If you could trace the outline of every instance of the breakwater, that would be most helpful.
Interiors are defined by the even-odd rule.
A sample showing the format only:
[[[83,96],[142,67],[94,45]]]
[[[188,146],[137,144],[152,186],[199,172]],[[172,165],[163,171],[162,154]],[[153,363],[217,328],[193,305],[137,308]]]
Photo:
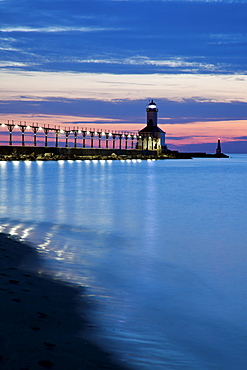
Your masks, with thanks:
[[[75,160],[100,159],[104,160],[111,159],[157,159],[165,156],[163,155],[158,155],[157,151],[153,150],[118,149],[92,148],[68,148],[54,147],[14,146],[0,146],[0,160],[70,160],[68,159]]]
[[[182,153],[175,151],[168,150],[164,153],[161,153],[155,150],[121,149],[91,148],[80,148],[58,147],[45,147],[23,146],[0,146],[0,161],[25,160],[94,160],[92,159],[105,160],[111,159],[113,160],[136,159],[180,159],[203,158],[228,158],[228,156],[222,153],[211,154],[198,152],[190,153]]]

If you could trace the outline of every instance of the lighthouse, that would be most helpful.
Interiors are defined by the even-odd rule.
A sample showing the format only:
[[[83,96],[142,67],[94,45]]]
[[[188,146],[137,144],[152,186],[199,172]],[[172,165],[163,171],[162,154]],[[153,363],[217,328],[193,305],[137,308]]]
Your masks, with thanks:
[[[158,110],[155,102],[153,100],[146,106],[147,120],[147,124],[139,133],[139,138],[137,146],[137,149],[146,150],[156,150],[161,153],[168,151],[165,142],[165,132],[158,127]]]
[[[220,138],[218,138],[218,141],[216,150],[216,154],[221,154],[221,147]]]

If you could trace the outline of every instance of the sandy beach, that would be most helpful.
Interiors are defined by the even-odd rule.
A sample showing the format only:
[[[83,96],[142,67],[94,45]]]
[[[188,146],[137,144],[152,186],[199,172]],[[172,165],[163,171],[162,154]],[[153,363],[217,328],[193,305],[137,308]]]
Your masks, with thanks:
[[[35,248],[12,239],[4,234],[0,234],[0,368],[4,370],[61,369],[75,370],[86,369],[124,369],[121,365],[113,363],[112,356],[88,341],[83,333],[90,329],[90,324],[86,318],[86,313],[89,308],[85,297],[84,307],[78,304],[78,298],[80,294],[80,303],[85,288],[55,280],[38,272],[42,263]]]

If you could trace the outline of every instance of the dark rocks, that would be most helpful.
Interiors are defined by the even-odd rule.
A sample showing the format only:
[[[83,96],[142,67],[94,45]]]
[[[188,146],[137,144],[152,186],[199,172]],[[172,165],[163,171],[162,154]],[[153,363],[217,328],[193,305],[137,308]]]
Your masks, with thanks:
[[[19,154],[18,156],[14,153],[0,156],[0,161],[43,161],[74,160],[126,160],[139,159],[143,160],[152,159],[154,160],[167,158],[167,156],[148,155],[142,154],[136,154],[127,155],[123,154],[117,155],[116,153],[112,153],[108,155],[88,155],[62,154],[48,153],[44,153],[35,155],[34,153],[30,154]]]

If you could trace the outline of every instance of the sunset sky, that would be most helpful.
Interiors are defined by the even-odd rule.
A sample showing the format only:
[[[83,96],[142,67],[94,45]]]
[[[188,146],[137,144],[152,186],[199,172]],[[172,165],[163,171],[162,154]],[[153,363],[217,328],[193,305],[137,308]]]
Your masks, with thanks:
[[[221,138],[223,151],[227,153],[247,153],[247,0],[193,1],[137,0],[0,0],[0,121],[10,120],[77,126],[85,126],[134,130],[140,130],[146,123],[146,105],[153,98],[159,110],[159,125],[167,134],[167,148],[183,151],[215,151],[217,139]]]

